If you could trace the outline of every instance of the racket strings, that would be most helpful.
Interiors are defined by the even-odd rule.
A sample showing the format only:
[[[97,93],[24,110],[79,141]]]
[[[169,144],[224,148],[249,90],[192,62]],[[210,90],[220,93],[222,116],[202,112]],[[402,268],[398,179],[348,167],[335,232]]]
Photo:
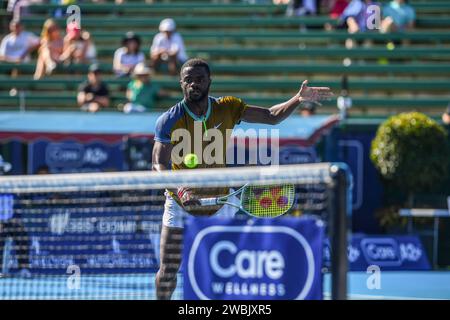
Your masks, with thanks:
[[[289,184],[285,185],[252,186],[246,187],[243,191],[241,197],[242,208],[251,215],[258,217],[276,217],[284,214],[293,206],[295,195],[295,189],[293,185]]]

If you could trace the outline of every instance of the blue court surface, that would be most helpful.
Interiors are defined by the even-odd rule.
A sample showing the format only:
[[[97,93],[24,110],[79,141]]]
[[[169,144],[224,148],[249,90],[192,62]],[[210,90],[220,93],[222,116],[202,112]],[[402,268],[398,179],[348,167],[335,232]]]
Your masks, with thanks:
[[[69,286],[68,276],[42,276],[29,279],[6,278],[0,279],[0,299],[93,299],[108,300],[112,299],[131,300],[155,300],[154,275],[144,274],[137,275],[108,275],[98,276],[82,275],[78,290],[76,285]],[[381,289],[368,289],[366,283],[369,276],[363,272],[350,272],[348,284],[348,299],[374,299],[378,300],[405,299],[450,299],[450,271],[434,272],[385,272],[381,274]],[[324,298],[329,299],[331,277],[327,274],[324,279]],[[173,299],[182,299],[182,279],[180,279]]]
[[[348,278],[348,299],[386,299],[390,300],[424,299],[450,299],[450,271],[422,271],[418,272],[412,271],[381,271],[380,289],[368,289],[367,282],[369,275],[364,272],[350,272]],[[330,287],[330,278],[327,274],[325,278],[324,294],[325,298],[329,297]]]

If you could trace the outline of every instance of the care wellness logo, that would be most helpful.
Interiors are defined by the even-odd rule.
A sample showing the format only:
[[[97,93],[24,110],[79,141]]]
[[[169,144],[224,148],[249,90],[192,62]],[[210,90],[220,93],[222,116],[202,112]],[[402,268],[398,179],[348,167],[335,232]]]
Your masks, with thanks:
[[[399,266],[406,262],[416,262],[422,258],[423,253],[422,248],[415,244],[410,242],[400,242],[392,238],[369,238],[361,240],[361,245],[362,251],[368,264],[378,265],[382,267],[388,267]]]
[[[253,225],[249,225],[243,221],[229,221],[224,223],[223,219],[192,220],[186,234],[185,253],[185,298],[196,299],[321,299],[321,289],[320,267],[322,251],[322,224],[316,220],[310,219],[300,222],[296,219],[283,219],[283,222],[252,221]],[[304,225],[308,225],[309,231],[303,232]]]

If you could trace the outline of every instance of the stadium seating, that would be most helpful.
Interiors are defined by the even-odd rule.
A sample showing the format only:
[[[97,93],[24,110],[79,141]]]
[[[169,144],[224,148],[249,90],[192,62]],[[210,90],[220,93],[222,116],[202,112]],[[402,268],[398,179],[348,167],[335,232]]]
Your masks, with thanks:
[[[294,18],[281,16],[268,17],[264,16],[249,16],[243,17],[229,16],[211,17],[202,15],[201,17],[184,17],[186,16],[176,17],[177,24],[182,31],[185,28],[200,28],[198,27],[209,28],[215,27],[224,28],[240,28],[244,27],[251,28],[257,28],[297,27],[301,24],[311,27],[320,27],[327,23],[336,25],[337,21],[325,16]],[[114,29],[120,29],[134,27],[137,29],[142,28],[157,28],[161,20],[165,18],[165,15],[157,16],[143,16],[128,17],[121,16],[121,18],[104,16],[104,17],[91,15],[83,19],[83,26],[90,29],[100,27]],[[450,27],[450,20],[445,16],[441,17],[437,16],[427,15],[417,19],[416,23],[419,28],[433,28]],[[42,25],[46,18],[46,16],[40,17],[27,17],[23,20],[25,24],[31,27]],[[66,19],[55,19],[59,24],[63,25]],[[99,25],[99,18],[101,18],[101,22]]]
[[[285,17],[286,5],[277,6],[270,3],[252,5],[236,0],[228,4],[209,1],[184,2],[175,0],[150,4],[135,0],[119,5],[112,3],[81,3],[82,26],[91,33],[96,45],[101,68],[105,73],[104,78],[114,93],[112,111],[116,109],[116,105],[125,101],[126,80],[113,78],[111,69],[113,51],[119,46],[121,38],[126,31],[133,30],[143,38],[142,50],[148,55],[149,46],[161,19],[169,16],[174,18],[185,40],[189,56],[205,58],[210,61],[213,71],[213,95],[236,94],[251,103],[269,106],[287,97],[298,89],[301,80],[308,78],[313,85],[329,85],[337,96],[340,91],[341,75],[349,76],[349,87],[353,100],[353,113],[386,115],[405,110],[414,109],[437,115],[443,111],[450,99],[448,92],[450,68],[450,2],[442,0],[413,0],[409,2],[417,9],[417,29],[408,33],[382,34],[375,32],[351,35],[356,40],[370,39],[374,44],[369,48],[362,46],[349,50],[344,47],[344,41],[350,36],[343,30],[326,31],[322,28],[326,22],[336,26],[337,22],[325,15],[294,18]],[[79,83],[85,79],[86,65],[59,66],[54,74],[39,81],[31,80],[35,65],[34,61],[17,66],[0,62],[0,110],[17,109],[21,103],[31,109],[76,110],[76,91]],[[48,4],[30,6],[31,14],[22,20],[29,30],[39,34],[43,21],[55,10],[64,6]],[[178,100],[181,95],[177,78],[158,73],[153,80],[170,93],[171,97],[158,102],[158,110],[163,110]],[[394,49],[385,47],[388,41],[399,41],[403,39],[409,40],[410,44],[404,47],[399,42]],[[336,112],[334,100],[325,104],[318,112]],[[7,75],[13,68],[19,69],[19,78],[12,79]],[[0,11],[1,18],[8,16],[3,7]],[[23,90],[22,96],[10,88]],[[57,19],[63,26],[65,19]]]

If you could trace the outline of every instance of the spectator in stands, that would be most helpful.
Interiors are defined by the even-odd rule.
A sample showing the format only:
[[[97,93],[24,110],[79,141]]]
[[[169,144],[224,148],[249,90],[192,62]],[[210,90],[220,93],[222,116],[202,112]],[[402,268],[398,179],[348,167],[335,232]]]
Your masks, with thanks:
[[[155,100],[156,100],[164,95],[158,86],[151,82],[151,69],[147,67],[144,63],[139,63],[135,68],[133,75],[134,79],[129,82],[126,94],[128,102],[123,108],[123,113],[142,112],[149,111],[155,107]]]
[[[287,12],[286,10],[286,15],[290,17],[294,16],[315,15],[317,12],[317,4],[316,0],[291,0],[288,5]]]
[[[89,67],[88,77],[87,75],[88,80],[80,85],[78,90],[77,101],[82,111],[92,112],[96,112],[103,108],[107,108],[110,102],[109,97],[109,91],[105,83],[102,82],[101,77],[101,72],[98,65],[94,64]]]
[[[40,42],[38,37],[32,33],[24,30],[22,24],[18,21],[12,20],[9,25],[10,33],[3,38],[0,45],[0,61],[3,61],[13,63],[20,63],[29,61],[30,57],[30,53],[38,48]]]
[[[138,36],[132,32],[127,32],[124,37],[122,41],[122,47],[116,50],[114,54],[113,69],[115,74],[119,77],[126,77],[132,74],[133,69],[137,64],[145,61],[145,56],[140,50],[141,41],[139,36]]]
[[[339,18],[342,14],[348,5],[349,4],[349,0],[328,0],[323,3],[323,4],[326,8],[328,14],[331,19],[339,19]],[[330,31],[334,29],[334,26],[330,23],[326,22],[324,26],[324,30]]]
[[[445,125],[450,125],[450,105],[449,103],[445,112],[444,112],[442,116],[442,120]]]
[[[188,59],[185,49],[184,43],[181,35],[176,30],[176,22],[172,19],[168,18],[161,21],[159,28],[159,33],[155,35],[151,48],[150,53],[152,63],[152,67],[156,70],[158,70],[161,63],[167,63],[170,74],[176,75],[177,73],[178,66],[183,64]]]
[[[377,5],[377,3],[373,1],[369,0],[352,0],[345,9],[340,17],[340,24],[347,28],[348,33],[352,34],[367,31],[368,18],[369,18],[367,10],[370,5]],[[349,38],[345,43],[347,48],[350,49],[356,46],[356,42]]]
[[[327,7],[330,18],[334,19],[338,19],[342,14],[348,5],[349,4],[349,0],[330,0],[323,4]]]
[[[389,3],[383,7],[383,19],[381,25],[380,32],[385,33],[395,31],[403,31],[414,28],[416,15],[413,7],[407,4],[406,0],[393,0]]]
[[[34,78],[35,79],[41,79],[45,74],[50,75],[56,67],[61,61],[60,58],[63,52],[63,46],[64,42],[60,32],[60,28],[53,19],[47,19],[44,24],[41,35],[41,45],[39,51]]]
[[[66,62],[73,63],[89,63],[91,64],[96,62],[96,50],[95,46],[91,40],[90,35],[87,31],[81,30],[80,26],[75,22],[71,22],[73,23],[68,24],[66,31],[66,35],[64,39],[64,51],[61,56],[61,60]]]
[[[300,115],[303,117],[308,117],[316,114],[316,104],[313,102],[306,102],[302,104],[300,108]]]

